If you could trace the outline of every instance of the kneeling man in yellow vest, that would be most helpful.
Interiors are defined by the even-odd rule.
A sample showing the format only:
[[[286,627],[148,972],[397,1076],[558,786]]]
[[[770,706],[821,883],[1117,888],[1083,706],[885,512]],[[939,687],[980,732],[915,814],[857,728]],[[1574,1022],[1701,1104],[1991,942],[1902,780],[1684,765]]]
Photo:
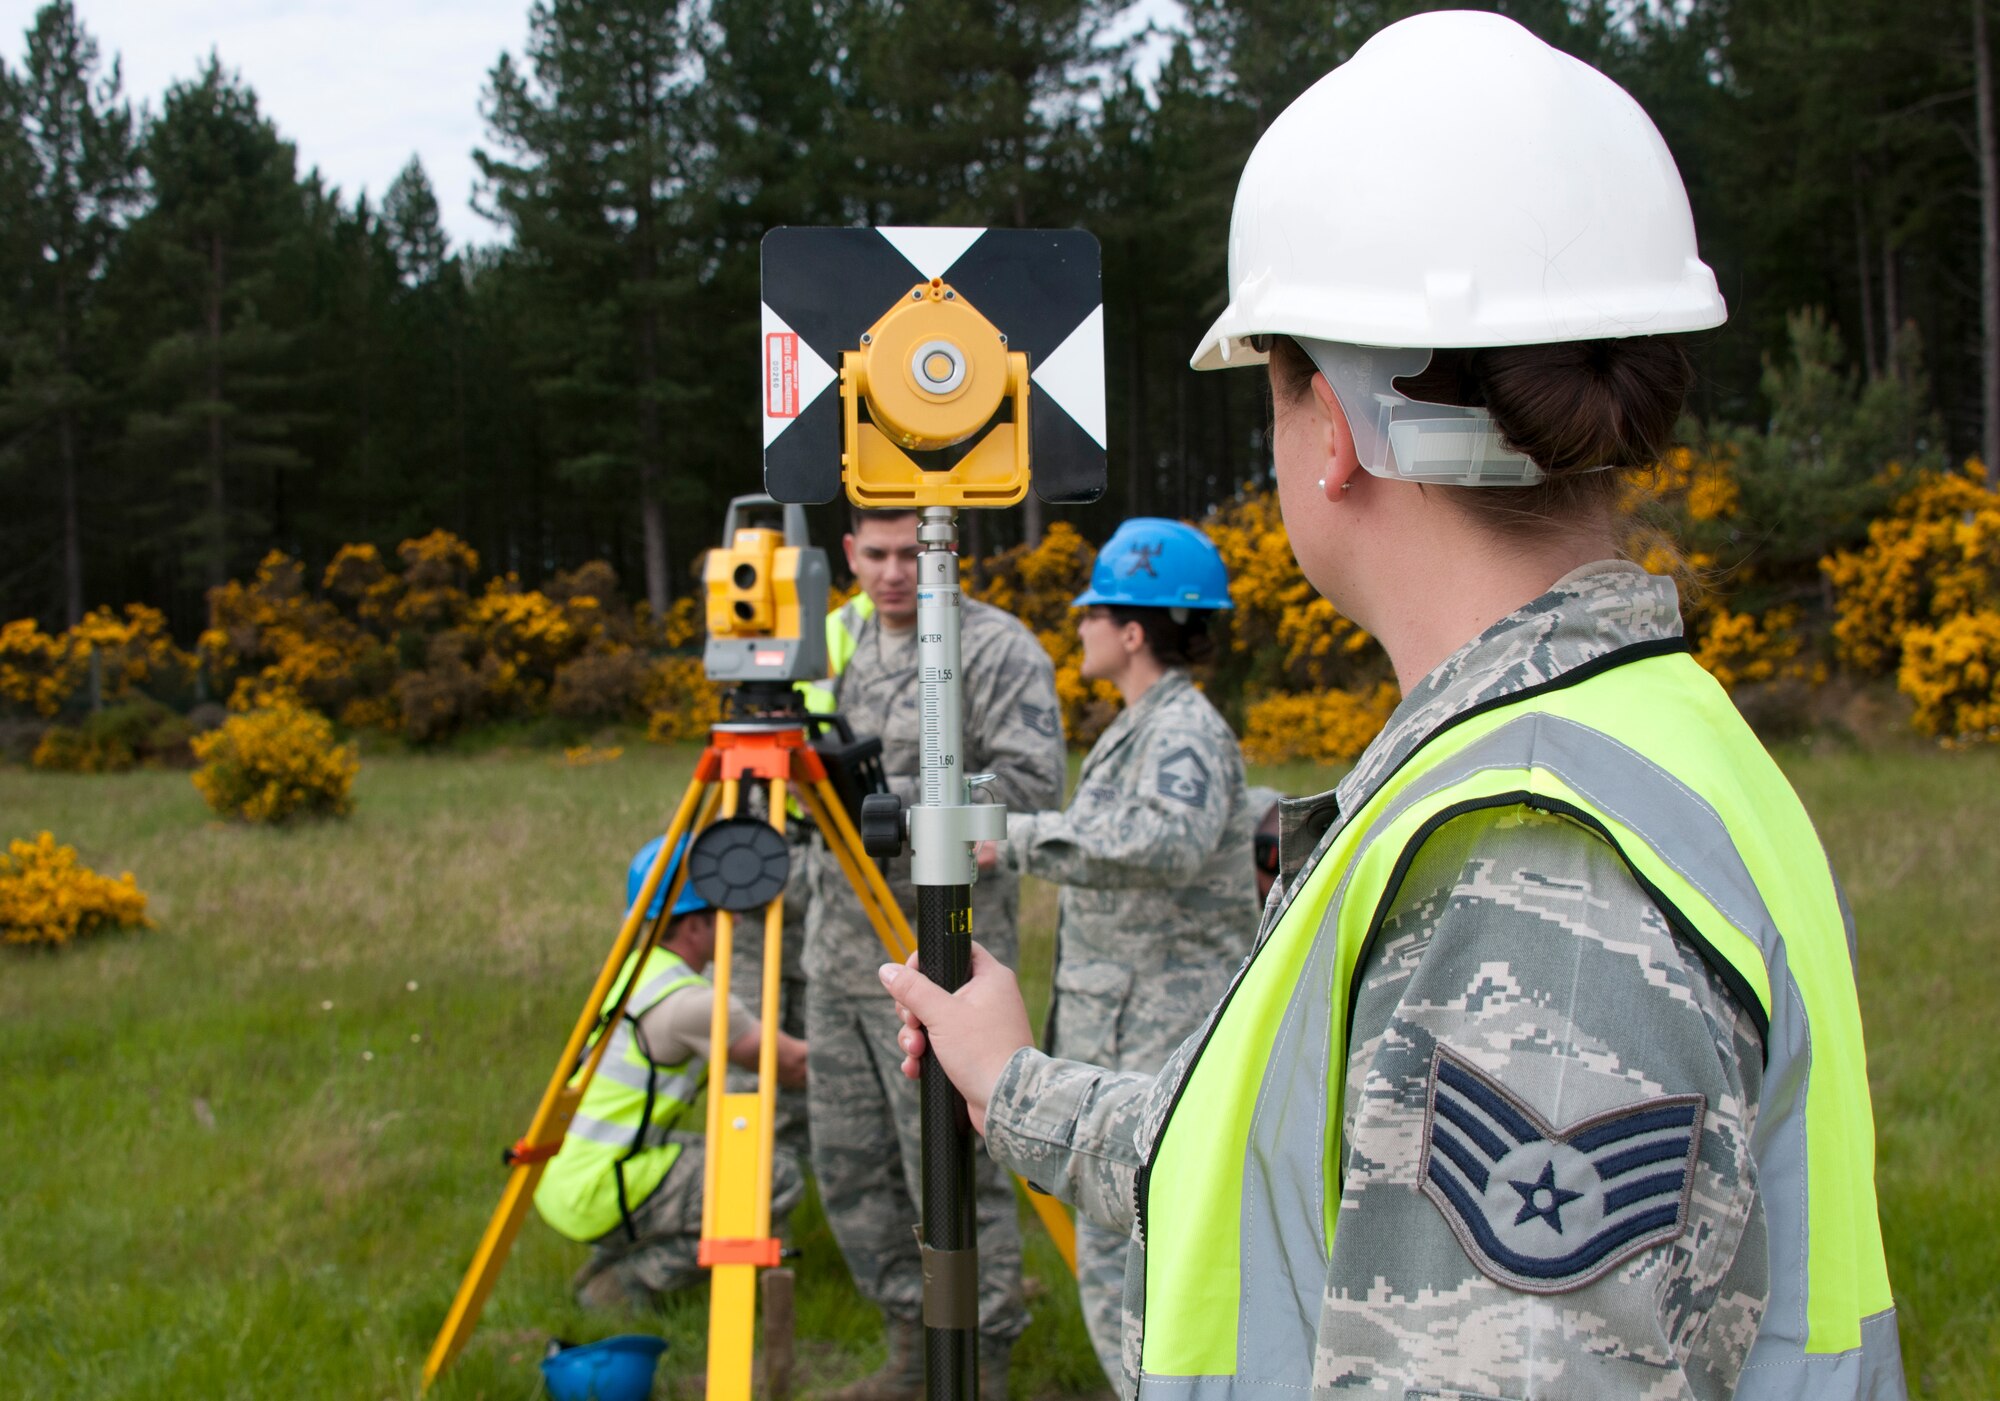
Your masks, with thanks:
[[[704,1177],[704,1125],[714,991],[704,972],[714,956],[716,934],[715,912],[689,882],[676,902],[664,936],[647,955],[603,1059],[582,1100],[559,1153],[551,1160],[534,1196],[538,1211],[554,1230],[596,1247],[575,1282],[577,1299],[587,1307],[626,1307],[650,1303],[660,1295],[700,1283],[706,1272],[698,1263]],[[734,996],[729,1003],[727,1055],[731,1064],[755,1070],[761,1046],[760,1021]],[[803,1182],[797,1158],[780,1148],[773,1157],[772,1219],[780,1222],[803,1197]],[[777,1063],[780,1084],[796,1088],[806,1081],[807,1042],[778,1032]],[[628,872],[627,902],[634,901],[662,843],[657,838],[635,855]],[[686,847],[684,839],[646,915],[655,920]],[[630,960],[620,975],[620,987],[635,974]]]

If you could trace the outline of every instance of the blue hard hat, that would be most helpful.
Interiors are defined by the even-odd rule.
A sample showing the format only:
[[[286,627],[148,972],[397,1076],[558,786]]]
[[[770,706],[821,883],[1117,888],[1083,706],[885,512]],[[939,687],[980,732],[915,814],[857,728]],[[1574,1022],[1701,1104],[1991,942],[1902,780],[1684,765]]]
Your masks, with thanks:
[[[616,1336],[585,1345],[563,1348],[545,1357],[540,1365],[546,1386],[553,1401],[646,1401],[651,1395],[657,1360],[668,1344],[659,1337],[637,1334]]]
[[[626,895],[627,910],[637,899],[663,843],[664,837],[655,837],[635,854],[628,869]],[[671,886],[676,871],[688,848],[689,839],[684,837],[667,869],[646,913],[647,920],[657,919],[667,891]],[[684,886],[672,912],[674,918],[714,908],[696,891],[693,881],[689,880]]]
[[[1097,605],[1205,610],[1231,609],[1227,572],[1218,549],[1202,532],[1182,522],[1159,518],[1134,518],[1122,523],[1096,557],[1089,588],[1074,599],[1074,607]]]

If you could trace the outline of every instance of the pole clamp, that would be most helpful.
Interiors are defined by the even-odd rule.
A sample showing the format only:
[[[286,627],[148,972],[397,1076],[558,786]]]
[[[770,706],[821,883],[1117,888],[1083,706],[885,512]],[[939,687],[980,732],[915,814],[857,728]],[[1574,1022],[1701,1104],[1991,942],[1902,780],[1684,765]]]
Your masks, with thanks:
[[[956,1330],[977,1329],[979,1322],[979,1269],[977,1248],[949,1250],[930,1247],[919,1240],[923,1277],[923,1323],[928,1328]]]

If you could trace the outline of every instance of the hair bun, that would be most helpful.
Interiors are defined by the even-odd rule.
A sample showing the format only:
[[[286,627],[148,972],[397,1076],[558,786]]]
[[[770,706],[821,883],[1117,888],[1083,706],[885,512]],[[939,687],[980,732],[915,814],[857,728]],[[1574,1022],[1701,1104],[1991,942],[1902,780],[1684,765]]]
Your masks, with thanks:
[[[1530,457],[1550,475],[1599,467],[1645,467],[1657,461],[1669,447],[1693,372],[1679,342],[1659,337],[1635,337],[1479,350],[1472,357],[1481,398],[1508,445]]]

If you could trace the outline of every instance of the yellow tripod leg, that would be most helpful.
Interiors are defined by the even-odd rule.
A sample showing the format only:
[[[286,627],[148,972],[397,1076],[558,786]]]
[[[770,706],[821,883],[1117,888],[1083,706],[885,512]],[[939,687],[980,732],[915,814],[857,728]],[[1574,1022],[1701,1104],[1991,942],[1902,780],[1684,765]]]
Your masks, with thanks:
[[[517,1236],[548,1158],[559,1149],[568,1125],[611,1039],[601,1036],[592,1047],[588,1039],[598,1028],[620,972],[634,947],[650,948],[658,927],[643,918],[685,833],[703,822],[714,801],[702,802],[707,786],[697,774],[681,800],[663,840],[661,850],[622,926],[525,1134],[510,1151],[508,1181],[426,1361],[423,1377],[425,1389],[452,1363],[473,1330]],[[663,908],[671,908],[687,876],[684,863],[667,894]],[[619,1005],[609,1009],[613,1019],[622,1011],[622,1000],[631,988],[618,989]]]
[[[905,963],[916,942],[899,905],[895,902],[874,862],[866,856],[848,813],[826,782],[800,788],[800,795],[842,869],[891,960]],[[1032,1208],[1056,1245],[1067,1268],[1075,1274],[1075,1228],[1071,1217],[1058,1200],[1034,1190],[1019,1177]]]
[[[710,1060],[710,1089],[705,1176],[702,1258],[712,1269],[706,1382],[708,1401],[750,1401],[754,1363],[758,1269],[778,1264],[778,1246],[771,1233],[770,1209],[773,1169],[777,1039],[782,957],[783,893],[765,908],[757,1090],[750,1094],[725,1093],[729,993],[733,970],[734,915],[718,912]],[[772,826],[782,835],[786,800],[784,779],[773,779],[767,808]],[[725,787],[724,811],[734,811],[736,793]]]

